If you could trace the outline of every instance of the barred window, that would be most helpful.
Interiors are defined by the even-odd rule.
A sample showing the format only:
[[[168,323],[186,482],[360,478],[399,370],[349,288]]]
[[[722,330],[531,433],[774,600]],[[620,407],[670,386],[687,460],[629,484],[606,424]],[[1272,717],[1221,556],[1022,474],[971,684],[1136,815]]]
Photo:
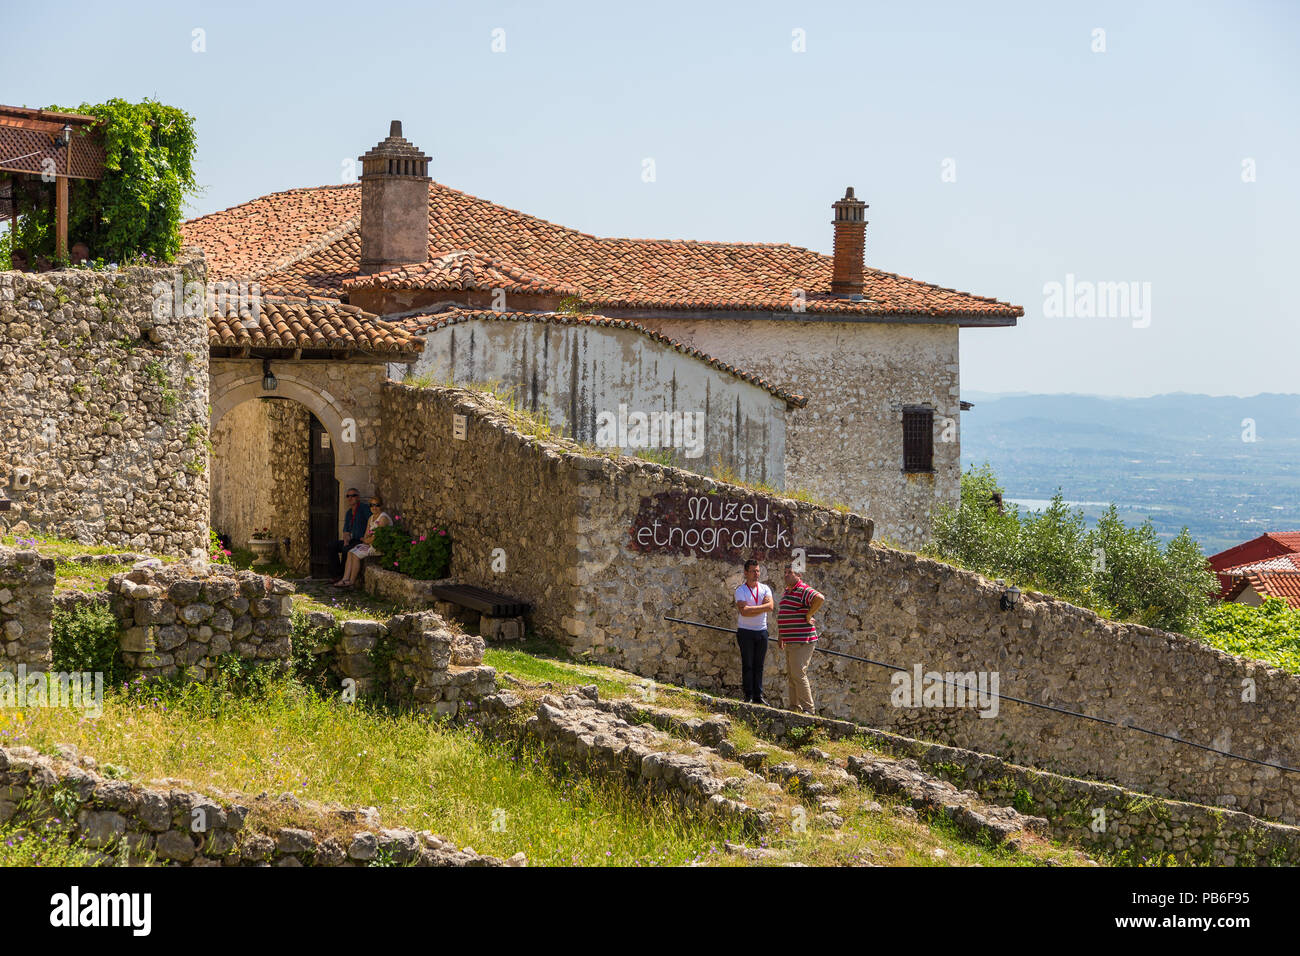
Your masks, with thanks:
[[[904,407],[903,416],[904,472],[933,472],[933,408],[917,406]]]

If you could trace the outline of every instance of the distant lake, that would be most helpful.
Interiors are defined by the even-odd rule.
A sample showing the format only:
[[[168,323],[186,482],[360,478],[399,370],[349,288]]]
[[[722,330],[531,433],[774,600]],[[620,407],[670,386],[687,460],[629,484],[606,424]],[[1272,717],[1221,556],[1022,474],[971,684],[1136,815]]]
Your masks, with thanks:
[[[1051,499],[1017,498],[1004,498],[1005,501],[1015,503],[1023,509],[1035,511],[1044,511],[1051,505]],[[1067,507],[1087,509],[1092,508],[1109,508],[1109,502],[1087,501],[1071,501],[1067,500],[1063,502]],[[1116,503],[1119,511],[1150,511],[1163,510],[1160,506],[1150,505],[1132,506]]]

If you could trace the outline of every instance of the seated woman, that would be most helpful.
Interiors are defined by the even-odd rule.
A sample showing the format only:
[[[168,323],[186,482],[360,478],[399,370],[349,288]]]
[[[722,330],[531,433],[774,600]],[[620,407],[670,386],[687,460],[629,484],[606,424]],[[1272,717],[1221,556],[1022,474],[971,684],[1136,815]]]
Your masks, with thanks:
[[[343,577],[332,584],[335,588],[343,589],[354,587],[360,573],[363,559],[374,552],[373,544],[374,530],[379,527],[392,525],[392,518],[383,510],[382,497],[376,492],[370,498],[371,514],[361,543],[349,550],[346,559],[346,563]]]

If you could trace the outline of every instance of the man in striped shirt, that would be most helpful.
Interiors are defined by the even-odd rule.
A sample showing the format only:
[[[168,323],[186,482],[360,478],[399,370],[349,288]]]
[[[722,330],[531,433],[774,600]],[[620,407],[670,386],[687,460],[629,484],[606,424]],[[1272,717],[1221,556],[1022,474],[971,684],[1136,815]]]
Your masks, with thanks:
[[[817,634],[814,614],[824,602],[824,596],[801,580],[791,564],[787,563],[784,570],[785,590],[776,611],[780,645],[785,649],[788,687],[787,707],[808,714],[814,713],[812,694],[807,674],[807,668],[815,648]]]

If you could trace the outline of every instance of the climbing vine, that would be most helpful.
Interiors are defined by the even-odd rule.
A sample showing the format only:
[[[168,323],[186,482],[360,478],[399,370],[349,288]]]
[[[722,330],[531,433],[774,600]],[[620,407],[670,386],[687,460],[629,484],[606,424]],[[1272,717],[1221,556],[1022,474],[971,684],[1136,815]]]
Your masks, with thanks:
[[[195,137],[193,116],[180,109],[150,99],[136,104],[115,98],[100,104],[83,104],[74,108],[54,106],[49,109],[95,116],[100,120],[106,155],[102,180],[71,180],[69,194],[69,243],[85,242],[95,258],[123,263],[137,259],[171,261],[181,249],[180,225],[185,198],[197,191],[193,168]],[[54,212],[49,198],[19,190],[18,218],[10,233],[0,238],[0,267],[8,267],[12,250],[19,249],[54,260]]]

